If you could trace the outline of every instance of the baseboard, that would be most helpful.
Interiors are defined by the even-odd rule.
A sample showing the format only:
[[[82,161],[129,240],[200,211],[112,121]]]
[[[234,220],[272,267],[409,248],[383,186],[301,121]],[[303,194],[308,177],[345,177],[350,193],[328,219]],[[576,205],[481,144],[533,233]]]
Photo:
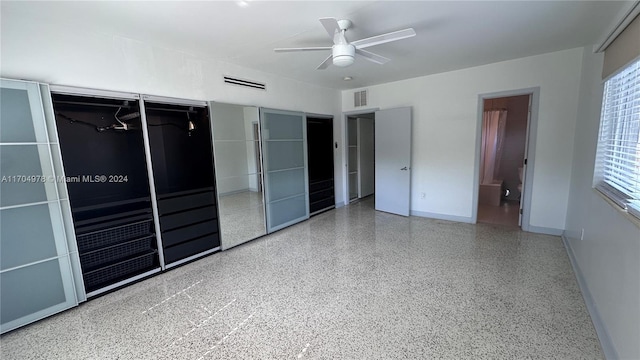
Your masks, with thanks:
[[[560,229],[543,227],[529,225],[528,229],[523,229],[526,231],[536,233],[545,234],[549,235],[562,236],[564,230]]]
[[[601,347],[606,359],[619,359],[619,358],[612,341],[597,308],[583,275],[577,262],[569,241],[563,232],[562,237],[562,241],[569,258],[571,264],[584,300],[600,342]]]
[[[435,213],[426,212],[411,210],[410,213],[411,216],[415,216],[435,219],[467,223],[473,223],[473,219],[471,217],[467,217],[451,215]]]
[[[335,204],[335,208],[337,208],[344,207],[345,205],[345,203],[343,202],[339,202]]]

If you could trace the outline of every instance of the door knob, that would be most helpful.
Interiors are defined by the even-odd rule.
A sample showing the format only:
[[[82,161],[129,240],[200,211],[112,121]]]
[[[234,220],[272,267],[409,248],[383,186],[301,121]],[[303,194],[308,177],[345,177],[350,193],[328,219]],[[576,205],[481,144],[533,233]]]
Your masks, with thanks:
[[[408,170],[406,166],[400,169],[401,170],[405,171]]]

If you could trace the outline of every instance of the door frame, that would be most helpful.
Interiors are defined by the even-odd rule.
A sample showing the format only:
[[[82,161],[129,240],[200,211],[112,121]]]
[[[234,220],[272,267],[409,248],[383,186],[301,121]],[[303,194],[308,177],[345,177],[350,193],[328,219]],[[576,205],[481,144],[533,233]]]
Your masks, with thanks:
[[[347,118],[360,115],[374,113],[380,110],[379,106],[372,108],[362,109],[345,112],[342,113],[342,119],[341,117],[342,125],[341,127],[343,131],[341,135],[342,149],[342,162],[344,165],[342,168],[342,188],[344,189],[343,196],[343,200],[340,204],[336,204],[336,207],[340,207],[349,204],[348,164],[348,122]]]
[[[527,161],[525,168],[523,191],[524,195],[521,199],[522,203],[521,207],[523,212],[522,217],[521,229],[524,231],[530,231],[530,216],[535,158],[535,151],[538,122],[540,95],[540,87],[527,88],[488,93],[483,93],[478,95],[477,117],[476,130],[476,139],[474,171],[472,211],[472,223],[477,224],[479,189],[479,179],[482,139],[482,128],[484,105],[484,100],[487,99],[527,95],[531,96],[530,100],[531,106],[528,124],[527,125],[527,134],[525,152],[525,157]]]

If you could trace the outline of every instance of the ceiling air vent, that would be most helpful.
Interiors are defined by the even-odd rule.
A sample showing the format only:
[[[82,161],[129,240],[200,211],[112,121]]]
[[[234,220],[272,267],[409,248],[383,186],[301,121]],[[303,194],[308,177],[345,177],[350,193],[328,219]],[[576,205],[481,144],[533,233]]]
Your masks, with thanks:
[[[242,79],[226,76],[224,76],[224,82],[228,84],[246,87],[255,89],[266,90],[266,83],[261,83],[259,82]]]
[[[354,92],[354,106],[357,107],[366,106],[367,104],[367,90],[361,90],[363,91],[358,91]]]

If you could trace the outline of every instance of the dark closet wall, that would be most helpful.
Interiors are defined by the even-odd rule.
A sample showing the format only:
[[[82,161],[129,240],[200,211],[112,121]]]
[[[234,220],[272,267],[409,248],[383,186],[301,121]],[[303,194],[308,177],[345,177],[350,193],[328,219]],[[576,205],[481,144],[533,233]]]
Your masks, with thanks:
[[[307,144],[308,166],[310,214],[312,214],[319,211],[335,207],[334,172],[333,145],[333,118],[316,118],[307,116]]]
[[[137,102],[53,94],[53,99],[60,142],[64,163],[66,176],[74,178],[67,183],[71,204],[76,212],[87,206],[106,205],[111,203],[136,199],[148,201],[150,193],[141,125],[141,121]],[[117,124],[115,117],[116,112],[120,116],[138,113],[137,117],[126,121],[133,129],[126,131],[109,129],[112,125]],[[109,215],[109,209],[102,212],[94,212],[86,216]],[[107,176],[107,180],[103,182],[95,176]]]
[[[138,100],[125,100],[58,94],[52,94],[54,108],[65,173],[68,178],[67,185],[73,217],[85,288],[89,293],[159,267],[146,160]]]
[[[220,243],[211,132],[207,107],[201,107],[145,102],[145,110],[148,127],[152,161],[162,236],[164,257],[167,264],[216,248]]]

